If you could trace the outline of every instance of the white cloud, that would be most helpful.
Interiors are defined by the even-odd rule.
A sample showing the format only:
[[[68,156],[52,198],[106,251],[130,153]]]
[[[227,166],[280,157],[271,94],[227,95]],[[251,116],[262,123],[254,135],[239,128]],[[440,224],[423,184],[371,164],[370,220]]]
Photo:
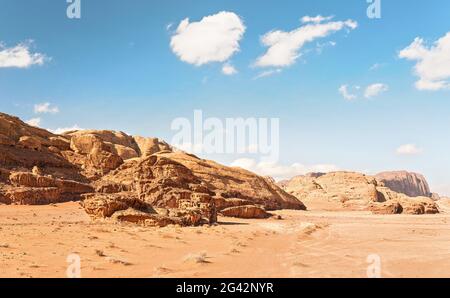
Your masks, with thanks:
[[[261,39],[264,46],[268,47],[267,52],[256,60],[255,66],[262,67],[286,67],[294,64],[301,55],[300,50],[306,43],[314,41],[316,39],[325,37],[334,32],[340,31],[345,28],[352,29],[357,28],[357,22],[350,20],[345,21],[340,21],[324,23],[309,23],[289,32],[279,30],[266,33]]]
[[[276,163],[262,162],[257,163],[254,159],[248,158],[243,158],[235,161],[230,165],[233,167],[239,167],[253,172],[262,176],[268,176],[272,177],[276,180],[288,179],[298,175],[301,175],[312,172],[330,172],[339,170],[337,166],[333,165],[326,164],[322,164],[306,166],[302,164],[297,163],[287,166]]]
[[[415,85],[418,90],[435,90],[450,89],[450,31],[444,36],[436,41],[433,46],[427,47],[425,44],[423,39],[418,37],[407,47],[398,53],[400,58],[417,61],[416,65],[414,67],[414,72],[419,78]]]
[[[75,125],[71,127],[59,128],[58,128],[54,130],[49,129],[49,131],[55,134],[62,134],[66,132],[78,130],[83,130],[85,129],[81,128],[76,124]]]
[[[424,151],[420,148],[419,148],[414,144],[404,144],[406,145],[401,145],[398,149],[397,147],[396,153],[400,155],[417,155],[423,152]]]
[[[25,122],[26,123],[31,126],[38,127],[39,127],[39,126],[41,122],[41,118],[33,118]]]
[[[10,48],[6,48],[4,45],[0,44],[0,68],[27,68],[33,65],[43,65],[46,59],[45,55],[38,53],[32,53],[30,50],[30,46],[31,42],[26,43],[22,43]]]
[[[372,65],[369,69],[370,71],[374,71],[379,69],[385,66],[385,63],[376,63]]]
[[[380,95],[380,94],[389,90],[389,86],[385,84],[379,83],[369,85],[365,90],[364,95],[365,98],[371,98]]]
[[[282,69],[271,69],[273,70],[268,70],[260,72],[259,74],[254,77],[254,80],[262,78],[271,76],[275,74],[281,73]]]
[[[54,114],[59,113],[59,109],[57,106],[53,106],[48,102],[44,103],[36,104],[34,107],[34,111],[36,114],[43,113],[49,113]]]
[[[337,45],[338,44],[334,41],[330,41],[325,43],[320,43],[318,42],[316,46],[316,51],[319,55],[320,54],[322,53],[324,48],[329,47],[333,47]]]
[[[302,23],[320,23],[324,21],[328,21],[332,19],[333,17],[334,16],[330,16],[324,17],[320,15],[318,15],[314,17],[309,16],[305,16],[301,18]]]
[[[338,90],[341,95],[347,100],[353,100],[358,99],[361,95],[361,87],[359,86],[350,86],[347,84],[345,84],[340,86]],[[379,83],[375,83],[370,85],[365,88],[364,93],[364,97],[368,99],[379,95],[384,92],[388,91],[390,87],[386,84]]]
[[[198,22],[190,22],[188,18],[182,20],[171,39],[171,46],[172,50],[182,61],[199,66],[212,62],[225,62],[240,49],[239,43],[246,29],[243,22],[239,16],[232,12],[223,11],[213,15],[207,16]]]
[[[199,143],[195,143],[185,142],[186,143],[178,144],[172,144],[170,145],[176,149],[192,154],[199,154],[203,152],[204,151],[204,147],[203,144]]]
[[[237,73],[238,72],[234,66],[228,63],[225,63],[222,68],[222,73],[226,75],[233,75]]]
[[[230,166],[233,167],[239,167],[245,169],[250,170],[256,167],[257,165],[257,163],[255,159],[247,158],[240,158],[242,159],[238,159],[232,162]]]
[[[358,97],[354,94],[351,94],[349,90],[348,91],[349,86],[347,85],[342,85],[338,90],[341,95],[347,100],[353,100],[357,98]]]

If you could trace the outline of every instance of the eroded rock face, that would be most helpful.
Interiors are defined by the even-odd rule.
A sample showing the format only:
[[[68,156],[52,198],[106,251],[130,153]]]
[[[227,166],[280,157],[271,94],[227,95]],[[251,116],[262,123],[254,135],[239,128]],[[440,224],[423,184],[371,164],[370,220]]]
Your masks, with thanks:
[[[379,203],[371,203],[368,208],[375,214],[384,214],[382,215],[391,214],[399,214],[403,213],[403,208],[402,206],[399,202],[395,201],[385,201],[387,202]]]
[[[157,138],[146,138],[138,136],[135,136],[134,139],[139,148],[140,154],[142,157],[146,157],[161,151],[172,151],[172,147],[165,142]]]
[[[248,218],[266,218],[271,215],[265,211],[283,208],[299,209],[304,210],[305,206],[296,198],[284,192],[271,181],[246,171],[227,167],[181,152],[162,151],[155,154],[137,159],[127,161],[118,168],[103,177],[95,183],[97,192],[104,192],[98,197],[94,195],[86,195],[84,202],[85,206],[91,205],[91,201],[98,201],[99,198],[114,197],[125,190],[128,197],[132,197],[156,210],[157,218],[153,211],[144,216],[145,211],[138,209],[133,216],[120,216],[121,220],[133,219],[145,224],[148,219],[147,224],[158,219],[164,223],[174,223],[173,217],[183,219],[177,224],[192,225],[217,222],[217,211],[225,216]],[[85,207],[88,213],[98,217],[99,213]],[[115,213],[108,214],[102,217],[115,217]],[[117,211],[129,210],[125,207]]]
[[[438,213],[439,211],[435,202],[429,198],[425,197],[410,197],[402,193],[395,192],[373,177],[358,173],[348,172],[335,172],[321,175],[308,175],[295,177],[289,181],[284,181],[281,186],[289,193],[294,195],[306,204],[311,203],[319,206],[323,205],[332,210],[340,209],[345,210],[370,210],[378,214],[429,214]]]
[[[90,185],[68,180],[56,179],[50,176],[42,176],[38,174],[27,172],[11,172],[8,179],[9,185],[3,185],[1,189],[3,193],[3,203],[23,205],[39,205],[64,202],[64,201],[79,200],[81,194],[91,192],[94,190]]]
[[[412,197],[418,197],[422,196],[431,198],[432,196],[429,186],[424,176],[420,174],[403,171],[398,171],[396,172],[385,172],[377,174],[375,178],[382,182],[386,186],[395,191],[406,195]]]
[[[173,153],[162,153],[167,157],[178,162],[191,170],[196,177],[203,181],[210,191],[214,193],[215,199],[219,201],[223,199],[232,200],[236,199],[251,202],[251,204],[262,206],[267,210],[291,209],[300,210],[305,210],[306,208],[304,204],[294,196],[287,193],[278,186],[273,180],[262,177],[243,169],[224,166],[212,161],[204,160],[198,158],[192,155],[172,152]]]
[[[399,203],[402,207],[403,211],[402,213],[419,215],[426,214],[434,214],[439,213],[438,205],[431,198],[425,197],[410,197],[402,193],[398,193],[387,187],[380,186],[377,189],[380,195],[380,200],[378,201],[385,202],[394,201]]]
[[[295,197],[286,193],[270,179],[261,177],[245,170],[228,167],[181,152],[175,152],[170,145],[156,138],[146,138],[129,136],[122,132],[89,130],[68,132],[62,135],[56,135],[44,130],[29,126],[17,118],[0,113],[0,204],[48,204],[80,199],[85,210],[92,218],[102,218],[151,226],[162,226],[173,224],[185,226],[216,222],[218,212],[228,216],[264,218],[271,215],[265,211],[285,208],[305,210],[305,206]]]
[[[251,219],[252,218],[257,218],[262,219],[272,217],[270,216],[272,215],[265,211],[265,209],[257,206],[251,205],[247,205],[243,206],[239,206],[226,208],[220,211],[221,214],[228,217],[247,218]]]

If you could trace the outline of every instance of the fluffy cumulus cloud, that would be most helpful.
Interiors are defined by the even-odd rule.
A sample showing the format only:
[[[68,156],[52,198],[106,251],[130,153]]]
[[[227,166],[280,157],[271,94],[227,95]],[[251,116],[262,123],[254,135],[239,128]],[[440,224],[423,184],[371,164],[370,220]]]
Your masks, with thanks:
[[[431,46],[427,46],[422,38],[417,38],[407,47],[399,52],[399,57],[410,60],[417,61],[416,65],[414,67],[414,72],[419,78],[415,85],[418,90],[435,90],[450,89],[450,31],[446,35],[439,39]]]
[[[298,175],[301,175],[312,172],[330,172],[339,170],[337,166],[328,164],[306,166],[306,165],[295,163],[291,165],[282,165],[277,163],[263,162],[258,162],[254,159],[248,158],[243,158],[235,161],[230,165],[233,167],[238,167],[249,170],[262,176],[268,176],[272,177],[277,180],[288,179]]]
[[[241,18],[233,12],[222,11],[214,15],[207,16],[196,22],[192,22],[187,18],[181,21],[171,39],[171,50],[183,61],[198,66],[213,62],[224,62],[241,49],[239,43],[245,32],[246,28]]]
[[[238,72],[234,66],[229,63],[225,63],[222,68],[222,73],[226,75],[233,75],[237,73]]]
[[[41,122],[41,118],[33,118],[25,122],[27,123],[27,124],[35,127],[39,127]]]
[[[400,155],[417,155],[421,153],[422,153],[423,149],[419,148],[414,144],[404,144],[397,148],[396,153]]]
[[[26,43],[22,43],[10,48],[5,47],[3,44],[0,44],[0,68],[27,68],[34,65],[43,65],[46,60],[47,59],[45,55],[38,53],[33,53],[30,49],[31,41]]]
[[[342,85],[338,90],[341,95],[347,100],[353,100],[357,98],[357,96],[349,91],[349,86],[347,85]]]
[[[380,83],[374,83],[376,84],[372,84],[365,88],[364,97],[367,98],[371,98],[379,95],[389,90],[389,89],[388,85]]]
[[[301,50],[304,45],[319,38],[323,38],[335,32],[342,30],[346,28],[350,30],[356,29],[358,25],[354,20],[341,21],[328,21],[332,18],[319,16],[317,17],[305,17],[301,20],[307,24],[288,32],[279,30],[269,32],[262,36],[261,40],[263,45],[269,48],[266,53],[258,58],[255,63],[255,66],[262,67],[286,67],[294,64],[301,55]]]
[[[59,108],[56,106],[50,104],[52,103],[46,102],[44,103],[36,104],[34,107],[34,112],[37,114],[43,114],[47,113],[54,114],[59,113]]]

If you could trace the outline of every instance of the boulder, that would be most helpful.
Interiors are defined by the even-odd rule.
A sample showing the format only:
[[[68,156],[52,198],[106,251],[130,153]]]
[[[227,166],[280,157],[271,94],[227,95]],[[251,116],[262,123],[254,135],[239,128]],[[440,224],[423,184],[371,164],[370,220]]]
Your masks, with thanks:
[[[118,167],[123,163],[123,159],[117,155],[100,149],[94,148],[86,157],[84,164],[86,170],[101,176]]]
[[[126,160],[139,157],[139,156],[135,149],[121,145],[117,144],[111,144],[111,151],[120,157],[124,160]]]
[[[145,157],[149,156],[156,153],[163,151],[172,151],[172,147],[168,144],[166,142],[162,141],[157,138],[146,138],[138,136],[135,136],[134,139],[139,148],[140,156]]]
[[[386,201],[388,202],[378,203],[372,203],[370,204],[368,209],[374,213],[375,214],[399,214],[403,213],[403,209],[402,204],[401,206],[399,202],[393,201]]]
[[[97,136],[93,134],[86,133],[86,134],[82,133],[84,134],[77,134],[72,136],[71,138],[70,145],[70,149],[76,153],[86,155],[91,153],[94,149],[98,150],[102,150],[106,149],[101,139]]]
[[[272,216],[271,214],[266,212],[263,208],[257,206],[251,205],[246,205],[244,206],[239,206],[226,208],[220,211],[220,213],[224,216],[230,217],[245,218],[257,218],[259,219],[268,218]]]

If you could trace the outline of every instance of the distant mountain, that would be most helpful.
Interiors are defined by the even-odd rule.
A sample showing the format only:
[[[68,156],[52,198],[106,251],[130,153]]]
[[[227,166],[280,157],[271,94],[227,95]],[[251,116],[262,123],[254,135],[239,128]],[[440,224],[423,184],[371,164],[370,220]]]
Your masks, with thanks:
[[[383,172],[376,175],[375,174],[375,178],[382,182],[389,188],[394,191],[405,194],[411,197],[417,197],[422,196],[431,198],[433,195],[430,190],[429,185],[425,177],[421,174],[404,171],[391,171],[389,172]]]
[[[428,197],[423,196],[411,197],[403,193],[394,191],[375,177],[353,172],[334,172],[326,174],[316,173],[295,177],[287,181],[282,181],[279,185],[287,192],[295,196],[308,206],[321,206],[318,208],[323,208],[331,210],[369,210],[379,214],[397,214],[401,213],[412,214],[430,214],[439,212],[438,208],[435,202]]]

